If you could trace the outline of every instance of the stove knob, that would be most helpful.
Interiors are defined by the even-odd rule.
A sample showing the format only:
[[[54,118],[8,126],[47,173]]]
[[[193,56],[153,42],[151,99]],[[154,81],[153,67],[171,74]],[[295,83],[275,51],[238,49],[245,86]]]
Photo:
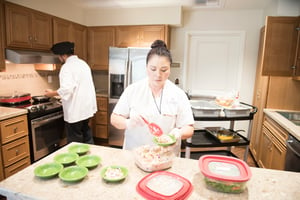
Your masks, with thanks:
[[[30,111],[33,112],[37,112],[38,110],[39,109],[35,106],[34,106],[30,108]]]
[[[43,111],[47,109],[47,105],[42,105],[41,107],[41,111],[42,109]]]

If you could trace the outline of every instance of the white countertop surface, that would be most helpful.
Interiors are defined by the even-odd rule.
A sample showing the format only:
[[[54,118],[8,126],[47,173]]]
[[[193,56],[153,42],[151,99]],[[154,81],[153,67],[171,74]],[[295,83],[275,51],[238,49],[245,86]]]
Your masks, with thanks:
[[[285,129],[288,131],[286,132],[288,132],[299,140],[300,140],[300,126],[298,126],[293,123],[275,111],[280,111],[297,112],[295,111],[284,110],[274,109],[264,109],[264,113],[275,121],[281,126]],[[296,111],[299,112],[300,112],[300,111]]]
[[[3,120],[14,117],[25,114],[27,114],[28,111],[25,109],[20,108],[16,108],[6,107],[0,106],[0,120]]]
[[[130,151],[94,145],[90,145],[90,149],[89,154],[101,156],[102,160],[99,166],[89,171],[87,176],[81,182],[75,183],[66,183],[57,178],[43,180],[34,176],[34,168],[45,163],[52,162],[55,155],[68,151],[68,146],[74,143],[68,145],[42,159],[21,171],[0,182],[0,194],[8,197],[8,200],[35,200],[39,199],[48,200],[94,200],[98,199],[121,200],[138,200],[143,198],[136,190],[137,183],[149,173],[142,171],[135,165],[132,151]],[[216,200],[239,200],[243,199],[252,200],[295,200],[300,199],[300,173],[265,169],[251,167],[252,177],[247,183],[247,188],[242,194],[229,194],[211,191],[205,187],[203,176],[198,167],[198,160],[187,159],[183,158],[175,158],[173,165],[168,171],[175,173],[188,179],[193,184],[193,190],[188,199],[191,200],[211,199]],[[125,167],[130,171],[127,177],[123,182],[115,183],[107,183],[101,179],[100,172],[102,168],[111,165],[120,165]]]

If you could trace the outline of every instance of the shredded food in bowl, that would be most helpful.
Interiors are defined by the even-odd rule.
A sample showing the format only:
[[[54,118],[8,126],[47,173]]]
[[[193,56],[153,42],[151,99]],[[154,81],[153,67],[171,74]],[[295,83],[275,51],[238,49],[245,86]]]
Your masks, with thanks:
[[[105,173],[105,177],[111,179],[118,179],[124,176],[124,175],[121,169],[120,168],[116,168],[108,167]]]

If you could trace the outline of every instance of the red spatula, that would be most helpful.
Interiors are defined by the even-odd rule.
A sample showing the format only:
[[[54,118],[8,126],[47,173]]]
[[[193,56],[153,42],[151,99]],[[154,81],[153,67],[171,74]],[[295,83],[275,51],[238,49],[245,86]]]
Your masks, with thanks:
[[[156,136],[161,136],[163,133],[162,129],[156,124],[154,123],[149,123],[142,115],[141,117],[146,124],[147,124],[151,134],[155,135]]]

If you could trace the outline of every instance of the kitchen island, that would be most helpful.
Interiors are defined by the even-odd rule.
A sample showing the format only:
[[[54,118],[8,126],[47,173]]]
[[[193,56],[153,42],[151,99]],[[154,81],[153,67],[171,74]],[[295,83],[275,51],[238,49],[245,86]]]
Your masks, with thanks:
[[[142,171],[135,165],[133,153],[131,151],[95,145],[91,145],[88,154],[101,156],[101,164],[97,167],[89,171],[87,176],[80,182],[72,183],[63,182],[57,177],[50,179],[41,179],[34,176],[34,169],[38,166],[45,163],[52,162],[55,155],[67,152],[69,146],[76,143],[71,143],[28,167],[14,175],[0,182],[0,194],[10,200],[34,200],[38,199],[53,200],[59,199],[62,200],[93,200],[97,199],[126,200],[143,199],[142,195],[136,192],[136,186],[141,179],[150,173]],[[242,194],[228,194],[212,191],[206,188],[204,183],[203,176],[199,169],[197,160],[182,158],[175,158],[173,165],[168,171],[178,174],[188,179],[193,184],[193,190],[189,198],[193,200],[204,199],[240,199],[258,200],[261,199],[266,200],[270,199],[275,200],[293,200],[300,199],[300,173],[254,168],[251,167],[252,177],[247,184],[247,188]],[[124,181],[117,183],[108,183],[102,180],[100,173],[101,169],[110,165],[120,165],[126,167],[129,172],[127,177]]]

